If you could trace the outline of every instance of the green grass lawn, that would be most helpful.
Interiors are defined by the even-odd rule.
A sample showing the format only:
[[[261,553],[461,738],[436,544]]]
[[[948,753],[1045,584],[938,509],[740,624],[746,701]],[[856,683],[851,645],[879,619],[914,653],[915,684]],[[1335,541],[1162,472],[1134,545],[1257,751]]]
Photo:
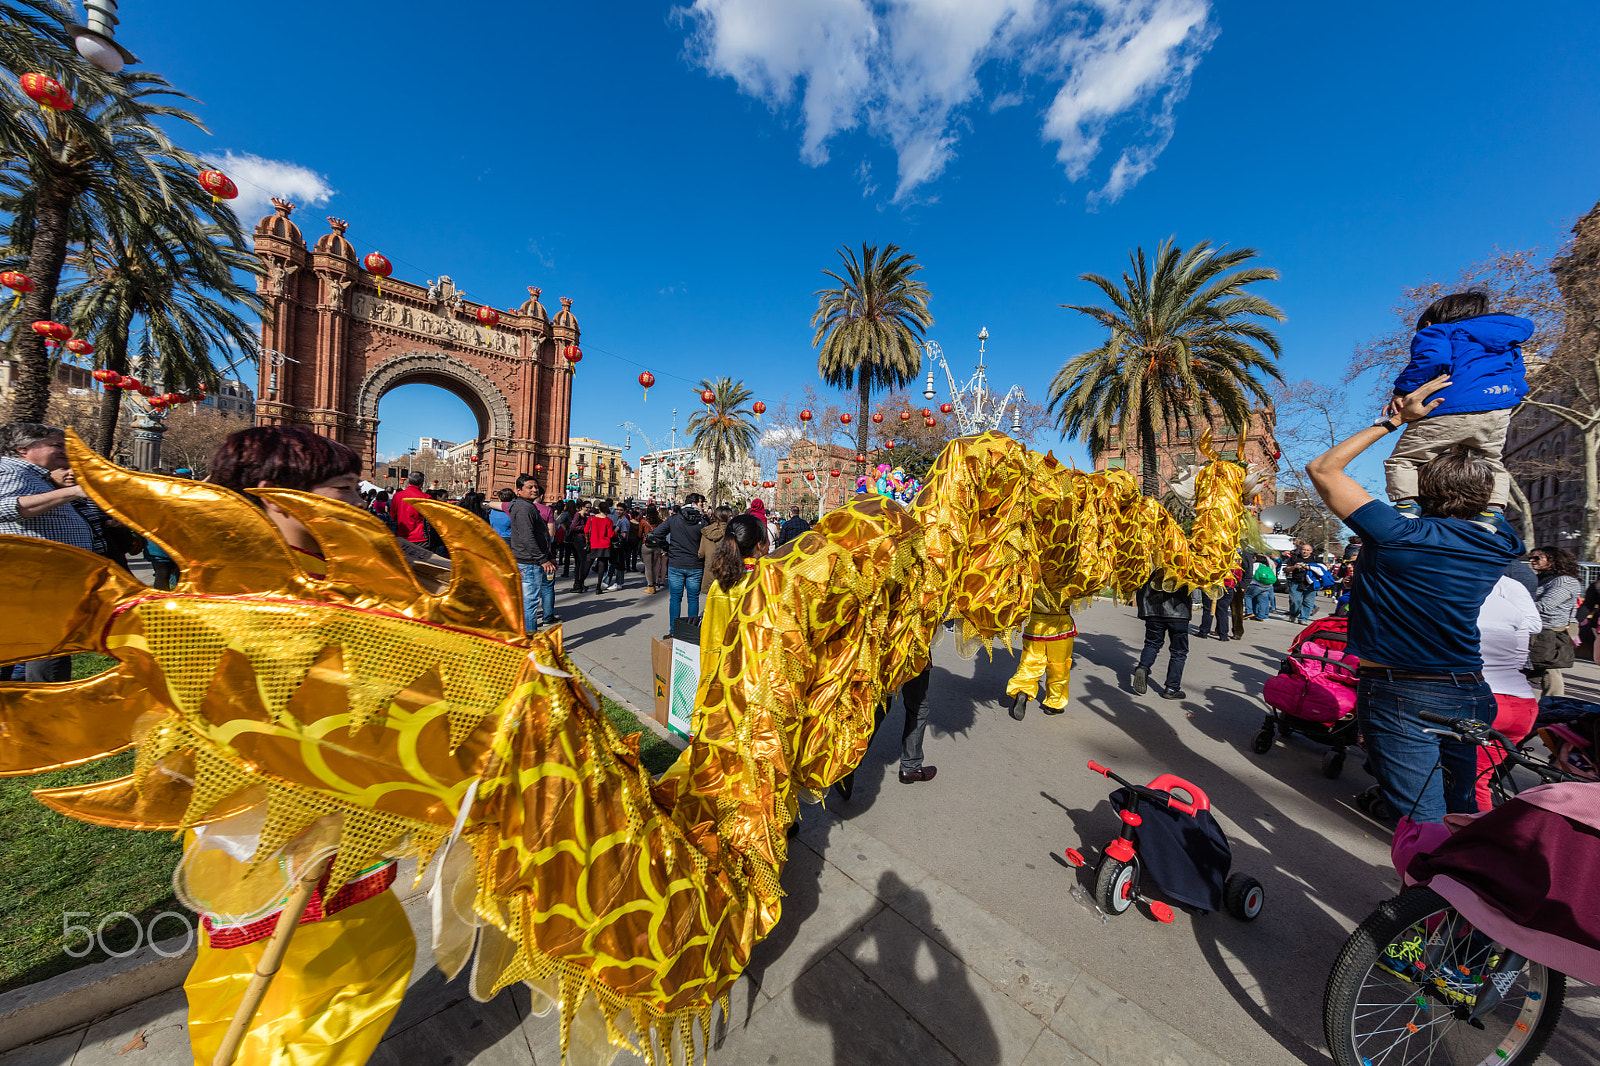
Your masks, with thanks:
[[[132,772],[132,751],[57,773],[0,779],[0,944],[0,993],[109,957],[101,946],[123,953],[134,945],[135,921],[141,931],[162,911],[173,910],[192,918],[172,895],[171,876],[181,854],[181,843],[173,834],[115,829],[78,822],[49,810],[31,796],[31,790],[107,780]],[[603,700],[606,713],[621,734],[640,733],[641,762],[657,777],[678,758],[678,750],[641,724],[633,714],[611,700]],[[87,940],[82,934],[64,937],[64,923],[97,927],[103,917],[126,912],[106,922],[100,941],[80,958],[66,952],[82,950]],[[75,678],[107,668],[114,661],[102,656],[75,656]],[[155,929],[161,939],[181,934],[181,923],[165,917]]]

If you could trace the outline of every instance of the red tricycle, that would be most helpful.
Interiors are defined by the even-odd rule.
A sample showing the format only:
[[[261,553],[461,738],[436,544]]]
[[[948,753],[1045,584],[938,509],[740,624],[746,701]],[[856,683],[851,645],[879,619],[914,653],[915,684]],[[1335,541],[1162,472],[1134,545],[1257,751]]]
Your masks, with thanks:
[[[1265,891],[1256,879],[1240,872],[1230,874],[1231,850],[1221,828],[1211,814],[1209,799],[1198,786],[1168,773],[1159,775],[1146,786],[1131,783],[1091,760],[1087,768],[1123,786],[1109,796],[1122,822],[1121,833],[1105,847],[1096,873],[1094,901],[1102,913],[1109,916],[1124,914],[1136,900],[1145,902],[1156,919],[1169,924],[1175,919],[1171,906],[1141,894],[1141,879],[1146,873],[1166,897],[1204,912],[1225,908],[1236,918],[1248,922],[1261,914]],[[1064,856],[1074,867],[1086,866],[1086,859],[1075,849],[1067,848]]]

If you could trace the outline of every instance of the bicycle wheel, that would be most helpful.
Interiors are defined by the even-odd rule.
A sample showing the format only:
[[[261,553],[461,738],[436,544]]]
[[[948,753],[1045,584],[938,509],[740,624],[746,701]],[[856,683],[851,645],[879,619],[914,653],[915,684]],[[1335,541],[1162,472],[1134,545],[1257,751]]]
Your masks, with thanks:
[[[1528,960],[1513,968],[1513,953],[1476,931],[1440,895],[1420,886],[1384,903],[1350,936],[1333,967],[1324,997],[1324,1029],[1329,1049],[1338,1066],[1395,1066],[1424,1062],[1434,1066],[1528,1066],[1540,1055],[1556,1025],[1564,999],[1566,976]],[[1499,989],[1500,1001],[1473,1021],[1481,995],[1491,998]]]

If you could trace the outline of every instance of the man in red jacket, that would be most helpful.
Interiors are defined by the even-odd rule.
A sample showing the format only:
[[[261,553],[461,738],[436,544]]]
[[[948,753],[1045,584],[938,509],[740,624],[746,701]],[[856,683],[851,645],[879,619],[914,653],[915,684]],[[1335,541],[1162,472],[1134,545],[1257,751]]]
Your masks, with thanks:
[[[413,543],[424,544],[427,539],[424,521],[411,500],[428,498],[427,493],[421,489],[425,477],[421,471],[414,471],[409,475],[407,486],[395,494],[391,502],[391,513],[398,526],[401,537]]]

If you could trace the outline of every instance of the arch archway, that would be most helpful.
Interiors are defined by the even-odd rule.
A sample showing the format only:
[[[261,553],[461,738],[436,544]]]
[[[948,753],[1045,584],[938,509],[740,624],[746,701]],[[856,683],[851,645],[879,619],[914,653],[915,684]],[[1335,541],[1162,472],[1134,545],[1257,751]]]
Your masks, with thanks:
[[[468,300],[446,275],[419,286],[396,278],[378,279],[363,270],[343,220],[329,218],[331,230],[308,249],[298,227],[289,219],[295,205],[274,199],[275,213],[255,226],[255,248],[264,268],[257,287],[266,302],[256,411],[259,425],[301,424],[352,447],[365,458],[369,475],[376,472],[378,404],[384,393],[403,384],[422,383],[441,387],[461,398],[478,417],[483,491],[512,485],[519,473],[539,474],[549,484],[565,483],[573,370],[560,352],[579,341],[579,327],[566,297],[554,317],[547,313],[534,287],[520,306],[501,310]]]

